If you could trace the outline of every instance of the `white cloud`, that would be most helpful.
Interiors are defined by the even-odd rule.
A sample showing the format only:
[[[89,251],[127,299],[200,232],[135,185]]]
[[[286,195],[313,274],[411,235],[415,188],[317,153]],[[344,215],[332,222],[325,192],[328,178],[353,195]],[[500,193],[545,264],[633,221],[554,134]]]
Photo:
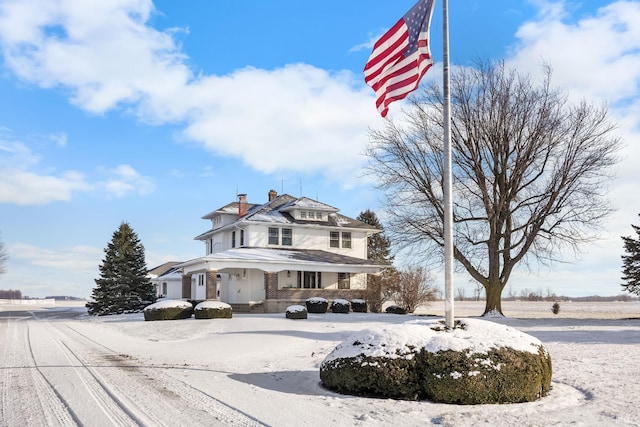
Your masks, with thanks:
[[[353,75],[346,73],[333,74],[304,64],[293,64],[271,71],[247,68],[224,77],[211,77],[200,79],[189,88],[198,111],[189,118],[189,123],[183,134],[186,138],[201,142],[206,148],[221,154],[239,157],[253,169],[267,173],[284,170],[301,172],[320,171],[329,176],[348,179],[361,162],[360,156],[367,142],[367,131],[376,114],[369,91],[363,88],[356,90]]]
[[[103,180],[93,183],[86,175],[74,170],[61,171],[49,170],[46,166],[42,166],[41,157],[36,155],[25,143],[0,138],[0,189],[0,203],[7,203],[21,205],[45,205],[53,202],[68,201],[77,193],[86,193],[99,190],[99,194],[105,193],[110,196],[117,197],[124,197],[130,195],[144,195],[152,193],[155,189],[155,184],[151,178],[141,175],[132,166],[124,164],[111,169],[100,168],[98,172],[103,175]]]
[[[179,122],[187,124],[181,137],[191,140],[216,153],[239,158],[256,170],[268,173],[277,171],[318,172],[346,184],[356,176],[364,159],[360,155],[366,143],[369,124],[376,121],[373,93],[348,72],[331,73],[302,63],[271,70],[246,68],[225,76],[196,75],[186,66],[186,58],[172,37],[174,30],[158,31],[149,26],[147,21],[154,12],[151,2],[144,0],[94,1],[90,2],[67,0],[45,3],[33,0],[5,1],[0,9],[0,44],[8,67],[20,78],[43,87],[63,87],[71,91],[71,102],[86,110],[99,114],[118,107],[130,109],[144,122],[157,124]],[[116,193],[127,189],[113,188]]]
[[[152,193],[155,189],[155,184],[151,178],[140,175],[134,168],[129,165],[124,164],[112,169],[102,171],[107,175],[107,179],[100,183],[101,187],[109,194],[115,197],[124,197],[130,194],[143,195]]]
[[[575,22],[568,22],[568,14],[562,2],[544,3],[537,19],[521,26],[516,35],[519,40],[509,61],[519,69],[534,72],[540,69],[541,62],[545,61],[551,65],[554,71],[553,78],[554,84],[588,98],[599,99],[612,102],[628,99],[637,95],[640,81],[640,3],[633,1],[617,1],[599,9],[594,16],[587,16]]]
[[[572,21],[568,12],[569,3],[541,1],[539,15],[536,19],[522,25],[516,35],[519,40],[507,62],[509,66],[535,74],[539,71],[543,60],[553,68],[552,83],[569,94],[571,100],[586,99],[595,103],[604,102],[610,105],[610,116],[620,125],[616,131],[625,146],[619,153],[620,163],[615,167],[616,178],[610,182],[612,206],[616,210],[609,219],[597,245],[583,248],[586,252],[579,263],[554,266],[545,284],[565,286],[571,294],[579,294],[581,288],[590,288],[592,293],[614,294],[620,291],[620,257],[623,253],[620,236],[632,233],[629,224],[637,222],[637,214],[640,210],[637,166],[640,162],[640,100],[640,3],[633,1],[616,1],[598,9],[594,15],[584,16]]]
[[[69,247],[64,247],[52,249],[38,247],[28,244],[16,243],[9,245],[8,249],[12,260],[19,260],[33,267],[45,267],[67,271],[70,275],[96,269],[101,262],[101,258],[104,254],[103,249],[84,245]]]
[[[0,168],[2,172],[0,176],[0,203],[11,203],[21,205],[42,205],[57,201],[69,201],[75,192],[88,190],[92,187],[87,183],[84,176],[76,171],[66,171],[58,173],[43,171],[35,171],[39,166],[40,160],[24,143],[0,139]]]
[[[23,243],[15,243],[6,245],[10,257],[7,263],[7,272],[0,277],[0,287],[22,290],[23,295],[34,297],[42,297],[50,295],[62,295],[82,297],[88,297],[95,284],[94,279],[99,277],[99,266],[104,255],[103,249],[84,245],[79,245],[68,247],[45,248]]]

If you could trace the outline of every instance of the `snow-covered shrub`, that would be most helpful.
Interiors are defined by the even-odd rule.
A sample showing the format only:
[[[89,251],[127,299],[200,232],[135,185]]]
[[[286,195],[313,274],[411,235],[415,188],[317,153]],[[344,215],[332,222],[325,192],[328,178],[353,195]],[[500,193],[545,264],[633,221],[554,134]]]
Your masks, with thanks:
[[[351,308],[353,312],[359,312],[366,313],[367,311],[367,303],[365,300],[361,299],[355,299],[351,300]]]
[[[145,307],[143,311],[145,321],[168,320],[186,319],[191,317],[193,313],[193,307],[190,302],[179,300],[168,300],[164,299],[160,301]]]
[[[328,303],[327,299],[319,297],[313,297],[306,300],[305,302],[308,313],[326,313],[328,307]]]
[[[397,314],[406,314],[406,310],[403,308],[399,306],[395,305],[388,306],[385,310],[386,313]]]
[[[203,301],[196,306],[194,310],[196,320],[197,319],[204,319],[227,318],[232,318],[232,307],[228,304],[223,302],[217,301]]]
[[[458,322],[458,327],[448,331],[438,320],[415,320],[399,325],[390,325],[378,330],[370,330],[359,332],[339,345],[325,359],[320,368],[320,378],[325,387],[341,393],[356,395],[403,399],[425,399],[437,402],[461,404],[510,403],[532,401],[549,393],[551,380],[551,359],[541,342],[533,337],[509,327],[491,322],[474,319],[466,319]]]
[[[304,306],[300,305],[292,305],[286,308],[286,318],[289,319],[307,319],[308,315],[307,309]]]
[[[336,299],[334,300],[333,300],[330,308],[333,313],[342,313],[344,314],[349,313],[350,309],[350,305],[349,301],[342,299]]]

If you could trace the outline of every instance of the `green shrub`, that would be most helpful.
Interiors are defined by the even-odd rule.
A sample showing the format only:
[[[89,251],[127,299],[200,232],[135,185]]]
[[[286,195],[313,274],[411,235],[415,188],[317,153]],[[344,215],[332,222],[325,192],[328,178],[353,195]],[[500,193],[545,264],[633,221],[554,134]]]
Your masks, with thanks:
[[[351,301],[351,308],[353,312],[359,312],[366,313],[368,310],[367,303],[365,300],[359,299],[355,299]]]
[[[321,365],[320,372],[320,379],[325,387],[339,393],[370,397],[377,397],[414,400],[419,396],[419,388],[416,365],[416,359],[375,357],[364,356],[360,357],[335,359]]]
[[[324,298],[318,297],[314,297],[306,300],[305,302],[308,313],[321,314],[326,313],[328,306],[328,301]]]
[[[406,314],[406,310],[405,309],[401,307],[396,305],[394,305],[387,307],[385,310],[386,313],[397,314]]]
[[[152,304],[143,310],[145,321],[170,320],[186,319],[191,317],[194,311],[191,304],[167,307],[158,306],[157,304]]]
[[[349,313],[350,309],[350,304],[347,300],[341,299],[337,299],[332,302],[331,307],[331,311],[334,313],[341,313],[345,314]]]
[[[552,370],[551,358],[539,340],[505,326],[483,321],[469,319],[458,322],[453,329],[444,329],[442,321],[415,321],[405,324],[357,334],[339,345],[322,363],[320,369],[320,379],[326,388],[342,393],[362,396],[403,399],[425,399],[437,402],[456,404],[485,404],[529,402],[546,395],[550,391]],[[513,340],[515,347],[503,346],[505,340]],[[398,341],[399,336],[407,337]]]
[[[293,305],[288,307],[287,306],[285,317],[288,319],[307,319],[308,317],[307,310],[304,306],[298,305]]]
[[[533,401],[547,394],[550,390],[551,374],[551,360],[547,353],[541,348],[538,354],[504,347],[483,353],[469,354],[468,352],[444,351],[433,353],[422,351],[417,355],[418,376],[420,380],[420,389],[424,398],[436,402],[463,404],[516,403]]]
[[[194,311],[196,319],[204,319],[227,318],[232,318],[232,307],[228,304],[216,301],[205,301],[200,303],[195,307]]]

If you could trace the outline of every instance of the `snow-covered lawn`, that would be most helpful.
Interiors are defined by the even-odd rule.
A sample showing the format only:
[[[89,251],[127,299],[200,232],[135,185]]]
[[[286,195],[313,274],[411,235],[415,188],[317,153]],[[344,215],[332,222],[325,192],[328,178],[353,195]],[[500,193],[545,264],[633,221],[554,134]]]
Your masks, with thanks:
[[[417,320],[415,316],[362,313],[336,314],[310,314],[306,320],[291,320],[280,314],[234,314],[232,319],[188,320],[145,322],[142,314],[96,317],[87,316],[82,308],[21,308],[0,306],[0,426],[45,425],[166,425],[375,426],[449,425],[454,426],[640,425],[640,380],[640,303],[562,303],[559,315],[551,313],[551,303],[520,303],[503,305],[507,319],[492,319],[539,338],[553,357],[552,391],[542,400],[523,404],[464,406],[343,396],[323,389],[319,383],[319,366],[328,354],[354,332]],[[483,303],[456,303],[458,317],[480,314]],[[421,309],[421,313],[441,315],[440,303]]]

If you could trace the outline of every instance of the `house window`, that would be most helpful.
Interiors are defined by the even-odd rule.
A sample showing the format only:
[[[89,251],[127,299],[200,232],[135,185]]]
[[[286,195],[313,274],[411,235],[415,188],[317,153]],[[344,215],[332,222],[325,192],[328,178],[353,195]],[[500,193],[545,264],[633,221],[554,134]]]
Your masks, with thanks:
[[[234,248],[235,248],[236,244],[236,233],[234,230],[231,234],[231,247]]]
[[[349,232],[343,232],[342,235],[342,248],[351,248],[351,233]]]
[[[298,271],[297,276],[297,288],[318,289],[322,289],[321,282],[321,272],[317,272],[305,271],[304,272]]]
[[[350,273],[338,273],[338,289],[350,289]]]
[[[300,214],[300,218],[302,219],[306,219],[307,217],[307,212],[305,211],[301,211]]]
[[[330,247],[335,248],[339,248],[339,244],[340,234],[339,232],[331,231],[330,234]]]
[[[269,245],[273,245],[292,246],[292,228],[282,228],[282,229],[275,227],[269,227],[269,234],[268,241]],[[281,240],[279,239],[281,234]]]
[[[351,232],[343,232],[341,233],[337,231],[330,231],[330,242],[329,246],[332,248],[352,248],[351,239]]]
[[[282,245],[285,246],[291,246],[292,244],[292,229],[290,228],[283,228],[282,231]]]
[[[245,244],[245,231],[241,229],[240,232],[240,246],[244,246]]]
[[[316,212],[316,217],[318,220],[322,220],[323,218],[323,214],[320,212]]]
[[[162,295],[165,296],[167,295],[167,282],[163,282],[162,285]]]
[[[279,243],[279,229],[274,227],[269,227],[268,233],[268,243],[271,245],[278,245]]]

